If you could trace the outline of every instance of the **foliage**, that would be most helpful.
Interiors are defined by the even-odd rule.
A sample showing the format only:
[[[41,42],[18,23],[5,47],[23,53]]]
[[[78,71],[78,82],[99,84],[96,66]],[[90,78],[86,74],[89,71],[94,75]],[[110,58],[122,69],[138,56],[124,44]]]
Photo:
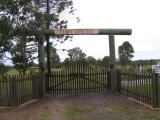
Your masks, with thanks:
[[[69,58],[65,58],[63,62],[64,65],[69,65],[71,61],[70,60]]]
[[[9,70],[8,67],[3,64],[0,64],[0,79],[2,77],[3,78],[4,77],[6,72]]]
[[[82,50],[78,47],[74,47],[76,48],[70,49],[68,51],[68,56],[70,57],[70,61],[85,61],[86,57],[86,54],[82,52]]]
[[[44,106],[46,107],[40,111],[36,113],[36,118],[34,119],[39,120],[46,120],[50,118],[51,115],[52,117],[52,112],[50,108],[48,106]]]
[[[102,66],[102,60],[101,59],[97,59],[97,66]]]
[[[48,29],[57,28],[66,28],[67,26],[67,20],[64,20],[64,17],[61,16],[65,10],[66,12],[71,14],[74,13],[73,3],[72,0],[20,0],[1,0],[0,3],[0,58],[2,58],[6,52],[7,52],[11,53],[13,58],[11,58],[12,62],[16,65],[16,69],[18,64],[18,67],[20,63],[21,64],[18,68],[24,68],[24,66],[29,66],[27,65],[22,65],[20,61],[21,60],[25,63],[31,63],[32,59],[30,62],[31,55],[32,57],[34,53],[32,49],[26,51],[24,50],[20,51],[16,51],[17,47],[18,49],[22,49],[18,47],[21,43],[18,42],[25,40],[24,39],[24,38],[28,38],[33,42],[32,45],[36,47],[37,41],[42,38],[42,33],[37,30],[39,30],[44,31],[45,27],[45,24]],[[63,42],[64,41],[71,37],[67,36],[65,37],[61,36],[55,36],[52,38],[58,38],[57,40],[58,42],[61,38]],[[28,41],[23,44],[24,45],[26,45]],[[46,10],[46,6],[48,6],[47,8]],[[19,39],[19,41],[16,40]],[[27,53],[29,52],[30,54]]]
[[[131,59],[135,56],[133,55],[134,51],[134,50],[131,44],[127,41],[125,41],[120,47],[119,45],[118,51],[120,63],[123,65],[128,65],[131,61]]]
[[[6,18],[8,17],[0,17],[0,59],[2,59],[4,55],[4,53],[10,49],[11,44],[9,40],[7,40],[11,37],[10,36],[9,34],[12,28],[11,29],[11,25],[8,19]]]
[[[5,29],[8,33],[8,34],[3,33],[5,32],[0,32],[2,33],[2,36],[8,36],[6,35],[10,36],[5,39],[6,38],[2,38],[3,43],[4,43],[8,42],[10,46],[8,47],[9,49],[4,50],[3,53],[4,55],[6,51],[7,52],[11,54],[12,58],[10,58],[15,66],[19,71],[23,71],[24,74],[26,70],[29,67],[33,61],[33,57],[31,56],[36,52],[32,52],[34,51],[33,45],[28,48],[26,38],[30,38],[31,37],[27,36],[26,30],[28,27],[32,19],[33,15],[34,12],[32,8],[34,8],[34,3],[33,5],[34,0],[27,1],[17,0],[12,1],[10,0],[5,0],[7,1],[2,1],[0,2],[1,4],[0,8],[1,12],[0,16],[6,20],[4,21],[8,21],[9,24],[7,24],[7,23],[2,26],[2,30],[4,31]],[[7,44],[4,44],[4,48],[6,48]],[[6,29],[7,25],[8,26],[7,30]],[[4,56],[7,58],[8,58],[6,55]],[[11,26],[13,27],[9,27],[9,26]]]
[[[105,67],[109,67],[110,65],[110,56],[106,56],[102,59],[101,64]]]
[[[37,58],[33,55],[36,53],[37,49],[35,46],[36,45],[32,43],[28,44],[26,43],[29,43],[29,39],[28,39],[25,37],[17,37],[16,41],[15,39],[16,43],[13,47],[12,45],[11,53],[12,57],[12,61],[15,66],[15,67],[20,73],[21,75],[21,73],[25,74],[25,73],[29,67],[31,67],[33,64],[33,60]]]
[[[56,49],[53,47],[51,43],[50,44],[50,59],[51,67],[53,68],[54,67],[58,67],[60,64],[60,58],[58,54]],[[45,56],[46,58],[47,49],[45,46]]]
[[[92,56],[88,56],[86,59],[87,63],[90,65],[96,65],[97,60],[93,57]]]
[[[138,64],[145,65],[153,65],[157,64],[157,61],[159,60],[153,59],[150,59],[146,60],[138,60],[132,61],[132,63],[138,65]]]

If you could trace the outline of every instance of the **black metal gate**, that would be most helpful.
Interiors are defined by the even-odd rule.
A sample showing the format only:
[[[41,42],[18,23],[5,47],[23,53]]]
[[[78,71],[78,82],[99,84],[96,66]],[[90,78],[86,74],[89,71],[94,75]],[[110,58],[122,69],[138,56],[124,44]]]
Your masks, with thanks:
[[[97,92],[104,92],[107,90],[108,86],[107,87],[107,82],[109,79],[106,68],[97,67],[93,66],[83,65],[75,64],[77,65],[72,65],[61,68],[56,70],[49,75],[50,74],[46,74],[46,92],[49,94],[57,95],[64,94],[76,94],[80,93]]]

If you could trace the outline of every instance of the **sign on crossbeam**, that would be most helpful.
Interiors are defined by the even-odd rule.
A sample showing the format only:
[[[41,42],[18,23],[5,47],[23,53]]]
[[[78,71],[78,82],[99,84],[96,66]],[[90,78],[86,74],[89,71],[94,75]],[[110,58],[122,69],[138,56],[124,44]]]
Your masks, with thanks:
[[[132,31],[131,29],[52,29],[54,30],[49,30],[45,32],[45,34],[54,35],[52,34],[59,35],[131,35]]]
[[[92,35],[96,35],[100,32],[99,31],[98,29],[54,29],[54,33],[58,35],[87,35],[85,34]]]

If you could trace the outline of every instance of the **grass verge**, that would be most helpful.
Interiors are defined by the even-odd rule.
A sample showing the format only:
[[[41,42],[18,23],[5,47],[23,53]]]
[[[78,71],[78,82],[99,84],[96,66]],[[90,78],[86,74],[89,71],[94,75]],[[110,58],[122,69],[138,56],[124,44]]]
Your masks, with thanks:
[[[67,119],[72,120],[74,119],[78,116],[82,115],[82,114],[91,112],[94,110],[89,106],[67,106],[64,111],[64,114]]]
[[[48,119],[52,116],[52,112],[48,106],[45,107],[45,108],[37,113],[35,117],[36,117],[35,120],[50,120]]]

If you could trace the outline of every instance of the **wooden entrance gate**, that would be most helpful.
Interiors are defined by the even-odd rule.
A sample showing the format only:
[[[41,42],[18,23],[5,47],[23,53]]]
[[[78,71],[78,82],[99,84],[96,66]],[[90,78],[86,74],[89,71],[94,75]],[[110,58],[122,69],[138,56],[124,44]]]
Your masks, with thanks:
[[[46,92],[49,94],[55,95],[66,94],[76,94],[80,93],[97,92],[105,92],[109,86],[106,86],[110,84],[107,84],[110,79],[110,78],[107,73],[107,69],[94,66],[85,65],[75,64],[77,65],[72,65],[61,68],[56,70],[49,75],[50,74],[46,74]]]

